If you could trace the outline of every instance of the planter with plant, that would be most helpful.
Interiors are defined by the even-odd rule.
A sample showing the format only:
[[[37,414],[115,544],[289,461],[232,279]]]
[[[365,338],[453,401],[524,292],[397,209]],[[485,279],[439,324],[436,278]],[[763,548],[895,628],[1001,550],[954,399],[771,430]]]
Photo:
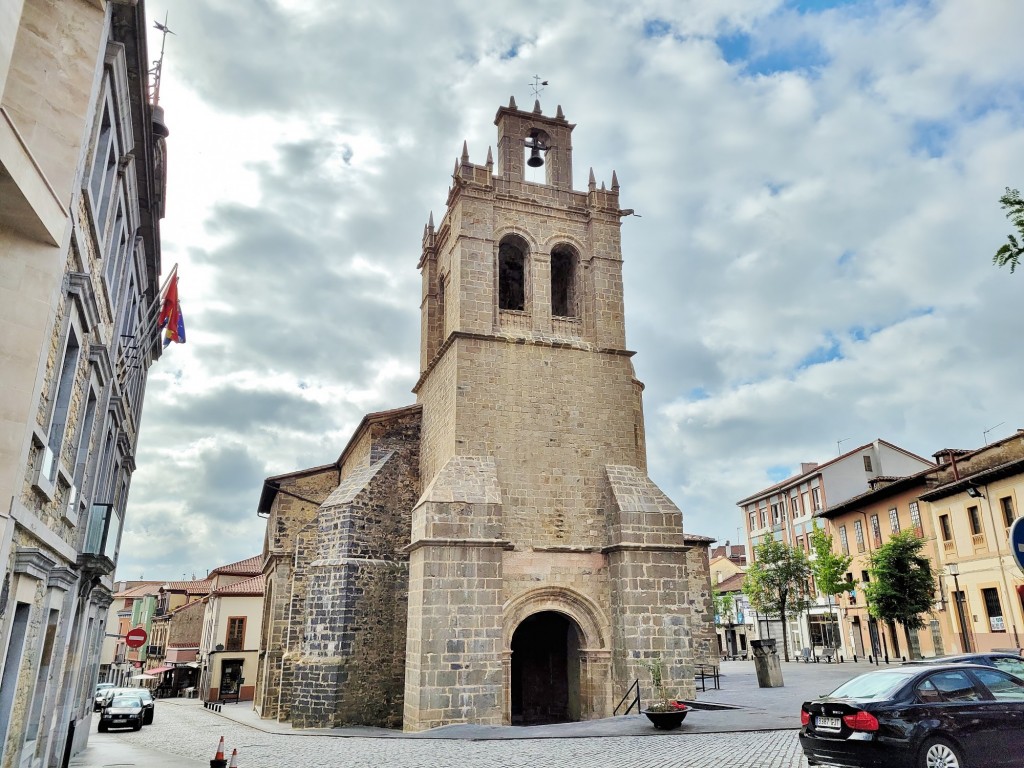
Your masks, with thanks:
[[[652,723],[657,730],[672,730],[679,727],[689,711],[689,707],[681,702],[670,699],[664,682],[665,676],[663,659],[657,654],[652,660],[640,660],[641,665],[647,669],[651,676],[653,687],[659,698],[642,711]]]

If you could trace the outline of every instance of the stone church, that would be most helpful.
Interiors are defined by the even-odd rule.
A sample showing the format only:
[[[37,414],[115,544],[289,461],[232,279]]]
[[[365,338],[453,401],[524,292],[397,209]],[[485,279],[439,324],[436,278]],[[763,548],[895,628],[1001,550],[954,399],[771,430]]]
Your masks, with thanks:
[[[573,190],[572,130],[560,107],[554,116],[518,109],[514,101],[496,111],[497,149],[482,165],[471,163],[465,146],[454,170],[444,218],[425,227],[419,266],[422,275],[420,372],[414,405],[366,416],[336,462],[266,479],[258,510],[267,519],[262,657],[254,703],[262,716],[308,728],[362,723],[420,730],[454,723],[523,724],[606,718],[638,677],[648,699],[651,680],[641,661],[663,659],[668,688],[677,698],[694,696],[693,664],[717,661],[708,570],[708,537],[684,535],[681,511],[647,476],[641,382],[636,379],[625,337],[620,232],[619,184],[613,172],[609,188],[590,177],[586,192]],[[529,167],[543,167],[544,183],[526,180]]]

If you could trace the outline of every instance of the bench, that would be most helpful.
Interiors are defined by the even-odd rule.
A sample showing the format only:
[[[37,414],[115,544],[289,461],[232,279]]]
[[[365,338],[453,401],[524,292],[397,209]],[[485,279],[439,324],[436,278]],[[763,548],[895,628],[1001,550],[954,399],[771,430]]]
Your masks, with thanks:
[[[812,649],[805,646],[795,658],[797,662],[802,661],[806,663],[817,662],[817,657],[813,654]]]
[[[744,652],[743,653],[729,654],[725,654],[722,658],[725,660],[729,661],[746,660],[748,655]]]
[[[694,678],[695,683],[699,685],[699,690],[703,691],[707,691],[707,682],[710,680],[716,690],[720,688],[720,675],[718,666],[714,665],[709,665],[699,664],[695,666]]]
[[[826,662],[831,663],[836,657],[836,648],[832,647],[826,647],[822,649],[820,658]]]

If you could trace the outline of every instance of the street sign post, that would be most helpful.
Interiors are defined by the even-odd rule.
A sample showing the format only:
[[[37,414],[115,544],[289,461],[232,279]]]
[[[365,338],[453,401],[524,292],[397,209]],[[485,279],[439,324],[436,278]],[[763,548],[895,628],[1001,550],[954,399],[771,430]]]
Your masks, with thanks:
[[[1019,517],[1013,523],[1010,528],[1009,541],[1011,553],[1019,567],[1024,568],[1024,517]]]
[[[146,643],[148,636],[144,628],[140,626],[132,629],[125,635],[125,642],[128,647],[133,648],[138,648],[142,646]]]

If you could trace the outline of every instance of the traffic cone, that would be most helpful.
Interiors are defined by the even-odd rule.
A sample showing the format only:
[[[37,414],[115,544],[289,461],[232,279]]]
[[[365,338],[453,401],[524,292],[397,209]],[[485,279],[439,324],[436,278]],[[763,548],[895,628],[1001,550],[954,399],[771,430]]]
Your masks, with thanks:
[[[228,768],[237,768],[237,749],[235,748],[232,752],[229,764],[228,763]]]
[[[219,741],[217,751],[214,758],[210,760],[210,768],[227,768],[227,762],[224,757],[224,737],[222,736]]]

